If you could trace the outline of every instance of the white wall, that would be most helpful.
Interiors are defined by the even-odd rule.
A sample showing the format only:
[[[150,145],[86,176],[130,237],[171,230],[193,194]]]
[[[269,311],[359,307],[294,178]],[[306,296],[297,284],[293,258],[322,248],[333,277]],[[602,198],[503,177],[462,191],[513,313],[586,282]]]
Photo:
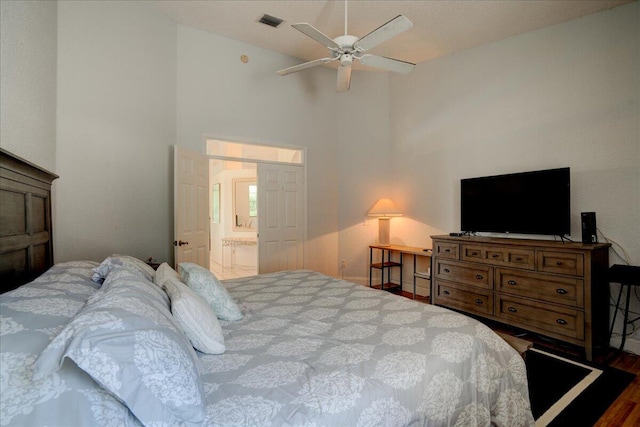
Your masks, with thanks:
[[[336,126],[339,133],[338,161],[340,174],[339,179],[339,225],[340,229],[338,266],[340,277],[362,284],[368,284],[368,264],[369,256],[368,245],[377,243],[378,235],[378,221],[374,218],[364,221],[368,212],[379,198],[394,198],[395,189],[391,177],[392,160],[390,130],[389,73],[368,71],[353,73],[350,91],[339,98],[337,108],[338,114]],[[343,259],[346,263],[346,267],[342,267]]]
[[[571,168],[571,236],[580,241],[580,211],[596,211],[598,228],[626,249],[634,266],[640,264],[640,4],[634,3],[607,11],[419,64],[412,75],[391,78],[392,151],[397,202],[414,224],[405,231],[394,218],[393,233],[407,244],[430,245],[426,231],[441,233],[460,230],[459,183],[461,178],[567,166]],[[620,263],[620,259],[612,253],[610,263]]]
[[[392,87],[396,96],[392,99],[393,149],[398,187],[403,190],[402,203],[409,215],[442,231],[459,230],[459,179],[465,177],[567,166],[572,168],[572,237],[580,238],[580,211],[596,211],[600,228],[613,238],[622,238],[636,260],[640,257],[639,199],[638,82],[639,71],[638,4],[633,4],[420,64],[415,72],[407,78],[392,78]]]
[[[1,1],[0,6],[0,139],[1,147],[50,171],[56,172],[55,152],[56,140],[56,65],[57,3],[53,1]]]
[[[176,24],[157,10],[153,2],[61,1],[58,6],[58,92],[57,115],[57,172],[61,178],[56,182],[57,194],[55,254],[58,262],[73,259],[89,259],[100,260],[112,253],[125,253],[144,259],[152,257],[164,262],[172,257],[172,215],[170,211],[172,196],[172,146],[175,142]]]
[[[307,146],[307,241],[305,247],[305,266],[329,274],[337,275],[338,244],[339,166],[337,160],[339,145],[339,133],[336,125],[339,97],[333,89],[335,85],[335,71],[321,68],[285,77],[278,76],[275,71],[292,65],[300,61],[280,54],[185,26],[178,25],[177,114],[177,143],[204,153],[204,135],[225,140]],[[245,64],[239,60],[242,54],[249,56],[249,62]]]
[[[339,203],[356,196],[358,219],[385,190],[375,189],[363,199],[360,182],[369,180],[353,179],[349,156],[361,156],[358,168],[383,184],[385,180],[386,143],[388,139],[388,75],[355,73],[352,92],[335,94],[335,70],[321,68],[286,77],[277,76],[274,71],[300,62],[296,59],[172,23],[149,2],[58,2],[58,16],[50,13],[51,26],[29,31],[49,41],[56,40],[55,27],[60,28],[56,43],[46,50],[58,67],[46,73],[46,77],[59,76],[50,87],[58,90],[58,99],[36,99],[31,104],[41,106],[55,124],[55,136],[34,138],[34,148],[22,153],[26,158],[59,173],[54,211],[56,238],[56,261],[80,258],[100,260],[112,252],[125,252],[141,258],[171,259],[172,144],[177,143],[202,152],[203,133],[233,140],[306,146],[308,155],[307,172],[308,219],[305,255],[307,267],[337,276],[340,220]],[[2,24],[4,33],[17,34],[12,40],[3,36],[3,48],[18,45],[19,28]],[[29,63],[17,66],[28,85],[41,78],[40,74],[29,75]],[[357,100],[361,97],[376,103],[370,111]],[[25,21],[37,19],[38,9],[29,9]],[[361,143],[368,148],[361,154],[351,149]],[[30,40],[28,47],[43,54],[35,41]],[[249,55],[249,64],[240,63],[240,54]],[[341,187],[337,184],[346,177],[353,183]],[[346,205],[346,222],[350,221],[350,204]],[[368,158],[379,166],[368,168]],[[9,81],[4,67],[3,86]],[[2,141],[9,140],[3,126]],[[8,112],[18,111],[13,103]]]

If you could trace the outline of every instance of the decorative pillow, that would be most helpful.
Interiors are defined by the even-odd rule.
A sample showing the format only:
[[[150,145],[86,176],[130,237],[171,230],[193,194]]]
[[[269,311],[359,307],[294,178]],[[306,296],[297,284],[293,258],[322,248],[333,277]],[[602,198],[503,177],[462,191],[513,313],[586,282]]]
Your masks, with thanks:
[[[195,349],[208,354],[221,354],[225,352],[224,339],[222,329],[216,315],[205,301],[188,287],[175,278],[170,278],[165,281],[163,286],[171,301],[171,310],[174,317]]]
[[[179,281],[181,281],[180,275],[167,263],[162,263],[158,268],[155,273],[154,282],[157,285],[161,288],[163,288],[164,283],[167,279],[172,278],[176,279]]]
[[[42,379],[59,369],[67,357],[103,387],[127,405],[133,414],[145,425],[199,425],[205,420],[206,404],[195,352],[168,309],[168,300],[162,290],[137,274],[123,267],[114,267],[101,289],[94,293],[83,308],[76,316],[42,352],[34,366],[34,380]]]
[[[234,300],[216,277],[208,270],[196,264],[190,263],[179,263],[179,270],[185,284],[207,302],[219,319],[233,321],[242,319],[243,315]]]
[[[153,281],[155,274],[154,269],[144,262],[136,258],[126,255],[114,254],[107,258],[97,267],[93,269],[94,273],[92,277],[93,281],[97,283],[102,283],[107,277],[114,267],[118,266],[127,268],[140,275],[150,281]]]

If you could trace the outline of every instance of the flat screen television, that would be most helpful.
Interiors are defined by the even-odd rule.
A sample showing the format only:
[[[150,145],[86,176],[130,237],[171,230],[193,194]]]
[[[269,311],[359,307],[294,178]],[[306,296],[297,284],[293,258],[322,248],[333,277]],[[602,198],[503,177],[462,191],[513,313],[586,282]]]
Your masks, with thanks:
[[[570,233],[570,168],[562,168],[465,179],[461,179],[461,229],[466,232],[488,232],[551,235],[565,236]]]

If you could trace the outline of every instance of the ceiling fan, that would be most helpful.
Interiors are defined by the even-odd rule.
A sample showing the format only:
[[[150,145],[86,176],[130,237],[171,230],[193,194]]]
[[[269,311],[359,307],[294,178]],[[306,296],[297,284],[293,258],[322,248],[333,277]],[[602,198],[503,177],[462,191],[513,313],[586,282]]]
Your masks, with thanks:
[[[348,91],[350,87],[352,66],[354,59],[365,65],[405,74],[409,73],[415,68],[415,64],[391,58],[363,53],[380,44],[411,28],[413,24],[410,20],[402,15],[398,16],[361,38],[347,34],[347,1],[345,0],[345,35],[332,39],[317,29],[307,23],[292,24],[293,27],[328,48],[331,56],[304,63],[277,71],[279,75],[283,76],[334,61],[340,61],[337,77],[337,92]]]

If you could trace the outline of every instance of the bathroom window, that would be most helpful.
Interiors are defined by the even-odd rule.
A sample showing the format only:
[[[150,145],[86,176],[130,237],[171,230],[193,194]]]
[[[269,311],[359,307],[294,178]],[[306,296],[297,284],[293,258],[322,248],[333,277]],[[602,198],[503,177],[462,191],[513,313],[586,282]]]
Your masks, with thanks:
[[[257,217],[257,185],[255,184],[250,184],[248,189],[249,201],[249,216],[252,217]]]

